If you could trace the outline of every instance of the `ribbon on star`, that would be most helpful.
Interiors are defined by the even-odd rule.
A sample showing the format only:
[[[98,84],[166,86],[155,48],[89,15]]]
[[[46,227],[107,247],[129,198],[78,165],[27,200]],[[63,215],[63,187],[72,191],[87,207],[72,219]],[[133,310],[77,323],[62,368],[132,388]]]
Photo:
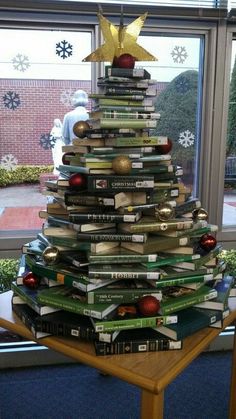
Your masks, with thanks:
[[[93,52],[83,59],[84,62],[104,62],[109,61],[112,63],[115,57],[118,57],[123,54],[129,54],[135,57],[135,61],[157,61],[157,59],[136,42],[147,16],[147,13],[143,14],[128,25],[126,26],[123,25],[123,15],[119,27],[117,27],[114,25],[100,13],[98,13],[98,17],[99,23],[103,36],[105,43]]]

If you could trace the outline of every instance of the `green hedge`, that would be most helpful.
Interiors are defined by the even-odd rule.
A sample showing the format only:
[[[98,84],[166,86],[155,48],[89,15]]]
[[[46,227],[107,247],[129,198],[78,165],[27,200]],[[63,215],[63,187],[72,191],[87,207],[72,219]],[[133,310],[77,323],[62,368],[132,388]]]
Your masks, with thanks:
[[[0,167],[0,187],[25,183],[38,183],[40,174],[45,173],[49,173],[53,172],[53,166],[51,165],[43,165],[39,166],[31,165],[18,165],[20,166],[16,166],[16,169],[12,171],[7,171],[7,170]]]
[[[11,283],[16,277],[18,269],[19,264],[19,260],[17,259],[0,259],[0,293],[11,289]]]
[[[230,274],[234,276],[236,276],[236,250],[234,249],[230,249],[232,250],[223,250],[219,256],[220,259],[225,261],[227,266],[226,269],[226,271]]]

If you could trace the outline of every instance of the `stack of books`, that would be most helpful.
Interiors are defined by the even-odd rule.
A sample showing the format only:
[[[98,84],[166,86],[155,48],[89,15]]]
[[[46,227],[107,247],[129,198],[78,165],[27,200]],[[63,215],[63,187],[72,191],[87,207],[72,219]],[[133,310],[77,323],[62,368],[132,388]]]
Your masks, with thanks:
[[[224,317],[228,315],[228,296],[234,282],[232,277],[225,275],[225,264],[218,259],[221,248],[216,239],[217,226],[208,223],[207,214],[198,199],[192,197],[189,189],[181,181],[182,169],[174,164],[170,153],[172,144],[170,138],[151,135],[161,116],[154,108],[155,83],[145,69],[126,69],[107,66],[105,76],[97,80],[102,93],[89,95],[95,103],[87,123],[79,121],[74,125],[75,138],[72,145],[64,146],[64,163],[58,167],[60,174],[58,179],[45,182],[48,201],[46,209],[39,214],[45,221],[42,230],[35,239],[23,246],[18,276],[12,286],[13,291],[12,308],[38,338],[48,335],[67,336],[88,339],[94,342],[97,355],[181,349],[185,337],[206,326],[221,327]]]

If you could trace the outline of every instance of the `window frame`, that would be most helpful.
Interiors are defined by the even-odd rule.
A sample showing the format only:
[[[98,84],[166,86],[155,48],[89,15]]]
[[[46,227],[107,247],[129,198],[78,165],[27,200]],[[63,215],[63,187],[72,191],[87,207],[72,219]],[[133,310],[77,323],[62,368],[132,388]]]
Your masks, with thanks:
[[[217,132],[215,104],[217,97],[215,86],[223,89],[224,78],[220,75],[225,64],[224,59],[219,57],[220,45],[225,44],[226,23],[225,19],[219,20],[219,13],[217,18],[212,14],[210,18],[198,17],[194,19],[190,13],[189,18],[185,16],[180,18],[170,16],[171,7],[165,14],[162,8],[162,17],[156,15],[159,8],[152,7],[141,35],[153,34],[163,32],[167,33],[205,35],[205,52],[203,78],[203,88],[201,134],[202,141],[199,159],[200,163],[199,172],[199,191],[198,195],[204,207],[209,208],[209,220],[220,225],[216,220],[214,199],[219,195],[219,191],[213,190],[213,181],[219,173],[218,166],[213,164],[214,160],[211,151],[213,147],[213,134]],[[75,30],[80,26],[80,31],[84,27],[92,31],[92,48],[95,49],[103,42],[97,20],[97,8],[92,4],[86,3],[86,13],[83,8],[78,8],[85,3],[73,3],[69,12],[65,13],[65,10],[57,5],[45,8],[44,14],[40,8],[36,11],[19,6],[17,12],[10,3],[10,7],[1,15],[0,27],[45,29],[50,28],[56,29]],[[6,255],[19,255],[22,245],[35,237],[35,232],[30,231],[23,234],[9,233],[9,237],[0,237],[0,258]],[[105,5],[106,16],[118,25],[120,9],[115,5]],[[124,24],[144,12],[142,7],[127,6],[129,12],[125,13]],[[96,79],[102,74],[103,66],[99,63],[93,63],[92,88],[96,91]],[[217,110],[219,119],[219,113],[223,110],[219,103]],[[45,6],[41,1],[41,8]],[[209,185],[205,180],[209,178]]]

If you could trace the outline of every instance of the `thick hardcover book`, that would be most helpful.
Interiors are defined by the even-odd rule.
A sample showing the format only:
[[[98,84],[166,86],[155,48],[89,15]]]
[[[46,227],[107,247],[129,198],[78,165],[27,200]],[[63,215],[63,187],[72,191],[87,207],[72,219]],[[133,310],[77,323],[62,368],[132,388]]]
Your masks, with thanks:
[[[189,242],[189,238],[187,237],[172,237],[156,236],[154,237],[149,237],[147,241],[144,243],[121,242],[121,247],[141,254],[154,253],[166,251],[168,249],[175,248],[179,246],[185,247]]]
[[[129,225],[130,231],[131,232],[150,232],[174,230],[184,230],[191,229],[193,225],[193,220],[189,219],[173,219],[163,222],[158,221],[155,217],[143,216],[140,221],[139,221],[133,225]]]
[[[96,332],[108,332],[124,330],[137,329],[149,327],[152,328],[158,328],[160,325],[176,323],[178,320],[178,315],[174,314],[166,316],[167,315],[158,315],[150,317],[141,316],[137,313],[131,314],[129,313],[130,309],[133,311],[134,305],[126,305],[124,306],[120,306],[114,311],[113,315],[106,319],[100,321],[96,319],[92,319],[94,326]]]
[[[128,251],[119,247],[117,248],[112,249],[108,252],[107,252],[96,254],[89,253],[88,255],[88,259],[90,264],[98,264],[103,265],[104,263],[115,264],[139,263],[146,262],[146,263],[153,262],[153,263],[157,261],[158,257],[158,255],[154,253],[152,254],[141,255],[134,252]]]
[[[222,312],[215,310],[204,310],[196,308],[190,307],[192,308],[187,308],[178,312],[178,323],[170,325],[161,325],[158,329],[159,332],[168,337],[174,340],[181,340],[188,336],[189,336],[202,329],[210,326],[222,319]]]
[[[126,68],[119,68],[108,66],[106,66],[105,69],[105,76],[108,77],[112,76],[115,77],[123,77],[134,78],[143,79],[148,80],[146,79],[151,79],[151,75],[150,74],[146,69],[142,68],[136,68],[132,69]]]
[[[108,279],[113,279],[120,280],[118,279],[129,280],[146,280],[144,279],[156,280],[161,277],[161,272],[157,270],[155,271],[146,270],[141,264],[136,263],[132,265],[126,264],[120,265],[110,264],[105,263],[102,265],[97,265],[93,264],[89,266],[89,270],[88,274],[89,278]]]
[[[213,274],[201,274],[191,275],[190,273],[188,276],[186,272],[186,275],[182,276],[183,277],[178,276],[171,278],[170,278],[163,276],[158,280],[149,280],[148,278],[148,281],[151,285],[156,287],[157,289],[172,286],[180,286],[194,283],[196,288],[202,284],[208,283],[210,281],[214,278]]]
[[[144,136],[140,137],[136,136],[137,137],[133,136],[134,137],[126,138],[119,137],[107,139],[104,140],[105,144],[105,146],[122,147],[128,147],[149,146],[153,146],[164,145],[168,143],[168,137],[162,136]]]
[[[37,296],[38,301],[42,304],[46,304],[52,307],[63,310],[87,316],[98,319],[102,319],[110,313],[116,309],[117,305],[113,304],[88,304],[84,302],[84,298],[78,290],[70,287],[56,287],[41,291]]]
[[[196,199],[190,199],[185,202],[176,206],[175,211],[175,215],[178,217],[193,211],[195,209],[197,209],[201,207],[201,203],[200,200]]]
[[[86,223],[74,223],[69,214],[69,220],[64,220],[59,217],[52,216],[50,215],[47,220],[48,222],[47,226],[44,229],[44,234],[46,235],[50,235],[50,233],[49,232],[45,233],[45,231],[51,230],[51,227],[62,227],[66,229],[69,229],[74,230],[78,232],[82,232],[108,229],[113,228],[115,227],[115,223],[111,223],[113,222],[107,220],[106,222],[100,223],[92,222],[91,218],[86,218],[86,213],[83,220],[81,216],[81,222],[86,221],[91,221],[85,224]],[[54,229],[52,229],[52,234],[54,231]]]
[[[235,282],[235,281],[234,277],[225,275],[221,280],[217,281],[213,288],[217,293],[216,297],[211,301],[198,302],[193,306],[198,307],[204,309],[212,309],[224,311],[228,308],[228,300],[230,293],[230,291],[233,286]]]
[[[31,264],[31,271],[37,275],[41,277],[45,277],[51,280],[51,281],[55,281],[57,285],[72,287],[79,289],[81,291],[86,292],[100,287],[105,286],[115,281],[117,279],[98,279],[92,283],[88,277],[87,270],[86,266],[81,268],[81,269],[73,267],[65,263],[61,263],[57,265],[49,266],[39,262],[35,262]]]
[[[118,101],[114,101],[117,102],[113,105],[106,105],[100,104],[95,107],[94,106],[94,111],[101,111],[109,109],[109,110],[114,111],[133,112],[133,111],[144,112],[155,112],[155,106],[142,105],[138,105],[138,103],[135,105],[131,104],[131,103],[128,105],[124,105],[118,104]]]
[[[83,221],[88,221],[92,223],[118,223],[122,222],[127,223],[136,223],[141,217],[141,212],[138,212],[130,214],[120,214],[116,212],[105,212],[101,213],[86,213],[70,212],[69,215],[69,221],[70,221],[75,224],[80,223]]]
[[[90,115],[91,119],[98,119],[102,118],[109,119],[124,120],[122,119],[141,120],[159,120],[160,118],[160,113],[156,112],[135,112],[127,112],[104,110],[105,111],[100,111],[92,112]]]
[[[65,194],[65,203],[67,206],[78,205],[94,206],[115,208],[116,209],[124,205],[130,205],[133,201],[133,196],[132,192],[123,192],[123,191],[115,193],[106,193],[105,197],[101,194],[102,195],[92,195],[91,193],[81,194],[80,192],[72,191],[66,191]],[[146,199],[146,194],[144,191],[145,197]],[[144,201],[144,199],[141,200]]]
[[[153,176],[140,176],[136,175],[132,176],[117,176],[113,175],[109,176],[87,175],[87,190],[90,192],[96,192],[105,191],[110,192],[115,191],[124,192],[128,191],[132,192],[145,191],[145,192],[153,190],[154,186],[154,180]]]
[[[158,123],[157,120],[153,119],[130,119],[124,118],[120,119],[108,118],[100,118],[102,119],[98,120],[93,119],[89,120],[90,123],[93,128],[117,128],[121,127],[126,128],[141,129],[148,128],[152,129],[156,128]]]
[[[43,317],[41,316],[40,316],[32,309],[26,304],[16,304],[12,303],[12,308],[13,312],[17,315],[24,324],[31,332],[36,339],[38,339],[49,336],[53,333],[48,332],[44,332],[40,330],[38,330],[37,325],[37,319]]]
[[[222,249],[222,245],[217,245],[213,250],[209,252],[199,253],[197,253],[201,256],[191,261],[177,261],[172,263],[172,266],[174,266],[185,269],[191,270],[195,270],[200,268],[208,263],[212,260],[213,260],[215,264],[215,258],[218,256]],[[175,257],[177,256],[172,255]]]
[[[155,261],[146,261],[142,263],[145,268],[147,269],[154,270],[162,267],[167,265],[168,266],[172,266],[178,263],[190,262],[196,260],[200,259],[200,254],[188,255],[172,255],[174,256],[165,255],[165,253],[159,253],[159,254]]]
[[[23,254],[27,253],[37,255],[41,255],[44,250],[45,250],[46,246],[46,245],[39,240],[37,239],[36,239],[27,243],[22,246],[22,252]]]
[[[38,290],[32,290],[28,288],[23,285],[17,285],[16,282],[12,282],[11,287],[12,290],[14,294],[12,298],[12,303],[15,304],[26,304],[30,307],[37,313],[40,315],[42,315],[61,310],[59,308],[48,306],[46,305],[48,304],[40,303],[38,302],[37,297],[38,293],[44,290],[48,290],[49,288],[45,285],[41,285],[36,289]]]
[[[106,231],[98,233],[94,232],[88,233],[78,233],[77,236],[77,240],[80,241],[84,241],[92,243],[107,242],[125,242],[140,243],[144,243],[146,242],[148,237],[145,233],[139,233],[135,234],[129,233],[118,233],[114,232],[114,233],[107,232],[106,234]]]
[[[178,350],[182,348],[182,340],[174,341],[162,335],[156,331],[150,328],[146,328],[141,331],[136,329],[127,331],[121,331],[114,341],[110,343],[102,342],[95,340],[94,342],[96,355],[100,356],[121,354],[136,353],[152,352],[172,350]]]
[[[156,96],[157,93],[157,89],[155,87],[145,88],[135,88],[116,85],[107,85],[105,89],[105,94],[109,96],[116,95],[121,95],[119,96],[128,95],[137,95],[152,96]]]
[[[214,299],[217,295],[217,291],[203,284],[199,289],[195,290],[179,286],[167,287],[165,291],[163,289],[163,296],[162,300],[160,304],[160,314],[167,315],[174,313],[186,308],[191,307],[202,302]]]

